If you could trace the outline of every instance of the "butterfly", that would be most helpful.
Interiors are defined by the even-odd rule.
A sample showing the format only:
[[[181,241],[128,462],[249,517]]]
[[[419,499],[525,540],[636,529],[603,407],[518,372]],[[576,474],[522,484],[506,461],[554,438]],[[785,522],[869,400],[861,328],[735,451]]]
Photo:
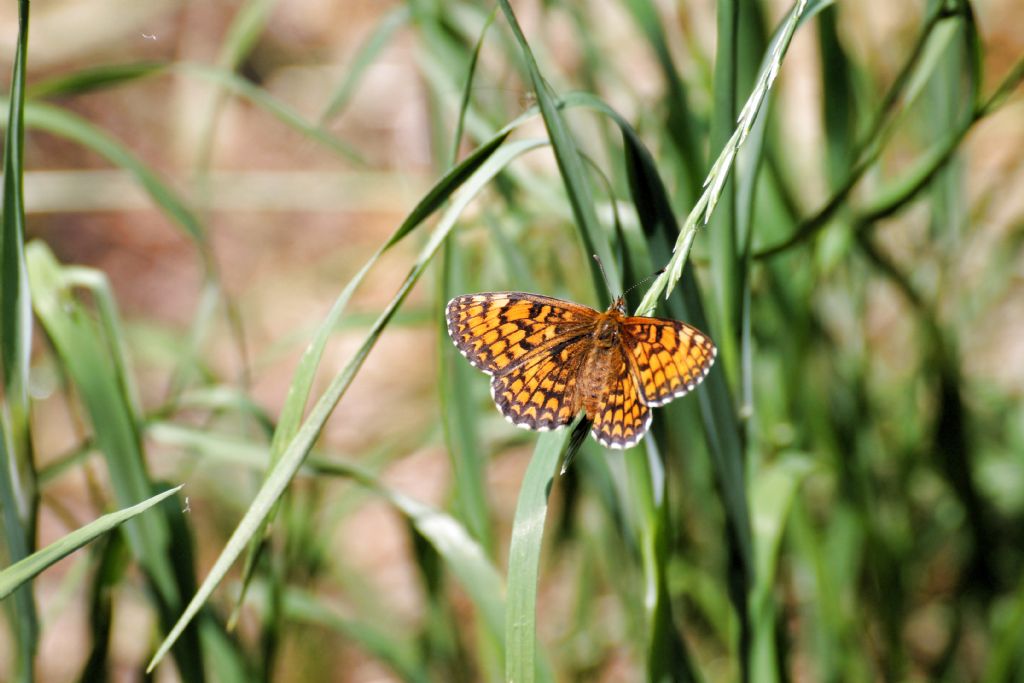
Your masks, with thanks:
[[[493,292],[456,296],[446,306],[447,329],[456,347],[472,365],[491,376],[491,394],[500,412],[516,426],[545,432],[569,424],[582,409],[592,423],[591,434],[603,446],[620,449],[635,446],[651,426],[651,410],[693,390],[709,372],[718,351],[708,336],[687,323],[667,319],[627,316],[623,297],[618,297],[604,313],[586,306],[541,295],[518,292]]]

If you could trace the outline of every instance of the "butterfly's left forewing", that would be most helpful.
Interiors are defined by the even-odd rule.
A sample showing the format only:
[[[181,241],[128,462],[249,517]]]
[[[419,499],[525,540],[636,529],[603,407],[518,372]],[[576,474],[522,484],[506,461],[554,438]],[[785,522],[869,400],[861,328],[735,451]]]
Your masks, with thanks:
[[[706,377],[718,351],[709,338],[699,330],[684,322],[656,318],[630,317],[624,320],[622,340],[625,350],[632,357],[634,371],[645,403],[650,406],[661,406],[693,389]]]
[[[589,329],[598,315],[593,309],[566,301],[522,292],[496,292],[464,295],[453,298],[448,304],[446,314],[449,335],[460,352],[477,368],[492,375],[508,372]]]

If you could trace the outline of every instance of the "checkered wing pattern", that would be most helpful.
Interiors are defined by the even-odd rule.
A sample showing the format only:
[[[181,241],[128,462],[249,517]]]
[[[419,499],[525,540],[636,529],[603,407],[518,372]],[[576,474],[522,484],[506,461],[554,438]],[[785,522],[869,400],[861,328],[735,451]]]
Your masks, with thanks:
[[[543,431],[551,430],[570,423],[581,408],[576,385],[581,365],[587,354],[588,336],[582,335],[564,340],[548,352],[537,354],[508,372],[494,375],[491,382],[492,397],[502,414],[516,426]]]
[[[593,417],[592,434],[595,439],[604,446],[614,448],[628,448],[636,445],[649,429],[652,421],[652,413],[644,403],[640,391],[628,360],[622,353],[616,350],[612,376],[596,413]]]
[[[492,397],[502,414],[517,426],[543,431],[566,425],[583,409],[592,421],[592,434],[602,445],[623,449],[634,445],[648,432],[652,417],[650,410],[690,391],[706,376],[717,352],[709,337],[686,323],[663,319],[625,316],[620,298],[603,314],[588,307],[548,297],[520,292],[496,292],[458,296],[450,301],[446,310],[448,332],[457,348],[474,366],[490,375]]]
[[[711,339],[689,324],[679,321],[642,317],[628,317],[623,322],[622,344],[632,358],[642,394],[642,401],[649,406],[661,406],[694,389],[705,378],[718,352]]]
[[[449,334],[458,349],[475,367],[491,375],[505,373],[568,342],[575,337],[592,329],[599,312],[588,307],[548,297],[519,292],[496,292],[457,296],[447,304],[446,315]]]

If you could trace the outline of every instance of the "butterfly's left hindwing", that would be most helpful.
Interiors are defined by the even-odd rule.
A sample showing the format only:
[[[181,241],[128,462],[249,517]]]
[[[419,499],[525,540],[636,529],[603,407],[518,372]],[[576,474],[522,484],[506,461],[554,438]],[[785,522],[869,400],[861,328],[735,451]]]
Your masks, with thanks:
[[[497,407],[508,420],[517,426],[543,431],[554,429],[570,423],[580,409],[577,397],[577,382],[580,366],[586,355],[587,337],[580,336],[569,340],[547,353],[537,355],[509,371],[492,377],[491,392]]]

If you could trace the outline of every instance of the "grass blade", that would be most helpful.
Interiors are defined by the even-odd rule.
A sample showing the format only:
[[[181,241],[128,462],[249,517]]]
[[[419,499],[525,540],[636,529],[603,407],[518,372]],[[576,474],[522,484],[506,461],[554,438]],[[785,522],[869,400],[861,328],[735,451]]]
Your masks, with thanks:
[[[365,72],[388,44],[396,32],[408,23],[410,16],[409,6],[401,5],[384,16],[371,34],[356,51],[356,56],[346,70],[344,78],[339,85],[320,118],[319,125],[324,126],[338,115],[347,105]]]
[[[359,152],[349,145],[316,125],[308,122],[297,112],[290,107],[274,98],[265,90],[236,74],[224,69],[201,64],[181,63],[174,68],[185,75],[203,80],[215,84],[225,91],[243,98],[259,107],[284,124],[344,159],[362,165],[366,165]]]
[[[119,142],[97,127],[67,110],[38,102],[31,102],[26,107],[25,113],[27,125],[71,140],[91,149],[112,163],[130,172],[162,211],[183,230],[188,237],[198,246],[205,263],[208,259],[206,234],[202,224],[180,196],[154,172]]]
[[[509,135],[511,127],[501,131],[444,175],[424,197],[391,236],[355,275],[341,292],[327,315],[318,328],[312,341],[303,354],[290,385],[271,443],[269,456],[271,465],[278,462],[287,445],[293,440],[299,429],[301,421],[326,344],[342,317],[353,294],[376,263],[390,248],[399,243],[438,209],[492,157]],[[238,597],[239,601],[244,600],[247,585],[252,577],[260,545],[266,532],[267,523],[275,517],[275,511],[271,510],[255,536],[247,554],[242,587]]]
[[[133,518],[181,490],[184,485],[179,485],[133,506],[105,515],[74,531],[44,548],[0,571],[0,600],[4,599],[20,586],[59,560],[111,530]]]
[[[743,107],[736,128],[718,157],[704,182],[705,190],[692,209],[682,227],[674,246],[671,260],[664,273],[657,278],[645,294],[637,314],[648,315],[654,310],[658,297],[667,292],[671,292],[681,279],[682,271],[700,220],[707,222],[716,205],[720,193],[735,161],[737,153],[751,131],[777,75],[783,58],[798,24],[809,15],[804,13],[808,5],[807,0],[798,0],[771,42],[766,59],[758,75],[755,86]],[[813,3],[811,10],[818,10],[829,2]]]
[[[751,488],[751,508],[754,512],[752,523],[755,543],[756,580],[751,595],[750,607],[752,627],[751,668],[755,680],[770,683],[779,680],[776,623],[778,617],[773,594],[776,583],[778,557],[792,502],[803,480],[812,472],[815,463],[802,454],[785,456],[765,467],[754,476]]]
[[[540,556],[549,494],[558,463],[568,439],[568,429],[541,434],[521,485],[513,525],[509,554],[508,587],[505,635],[506,643],[506,657],[505,680],[517,683],[531,683],[537,679],[536,630],[536,600]]]
[[[36,82],[27,89],[26,94],[29,99],[36,100],[50,98],[65,97],[104,90],[144,78],[164,73],[169,68],[165,62],[142,61],[122,64],[112,64],[86,68],[67,74],[61,74],[49,79]]]
[[[34,241],[26,250],[29,279],[33,290],[35,311],[82,403],[94,434],[95,445],[104,454],[115,499],[123,508],[148,499],[156,488],[147,471],[139,429],[139,415],[126,381],[127,374],[121,351],[123,334],[108,311],[97,321],[72,291],[74,287],[89,286],[96,301],[113,300],[104,277],[97,272],[82,268],[63,268],[45,245]],[[183,583],[190,581],[187,576],[175,571],[170,559],[189,550],[174,546],[168,519],[165,515],[149,515],[129,520],[125,528],[131,549],[152,587],[160,619],[166,623],[181,604]],[[193,628],[175,653],[178,666],[196,680],[203,679],[202,658],[197,632]]]
[[[592,193],[584,172],[583,160],[569,129],[560,111],[556,100],[540,71],[532,52],[516,19],[508,0],[498,0],[520,47],[534,90],[573,212],[577,228],[588,253],[600,256],[612,287],[621,287],[621,279],[616,261],[612,256],[609,245],[596,215]],[[591,273],[595,282],[601,282],[602,278],[595,263],[590,262]]]
[[[0,513],[3,519],[4,540],[0,544],[0,550],[6,561],[17,562],[28,556],[34,546],[38,497],[30,428],[29,367],[32,342],[31,299],[24,254],[25,224],[24,188],[24,109],[29,10],[28,0],[18,2],[18,33],[13,65],[8,117],[3,156],[3,188],[2,225],[0,235],[0,369],[4,391],[0,400]],[[34,660],[38,644],[38,619],[31,587],[27,586],[18,592],[7,611],[16,645],[14,679],[27,682],[35,678]]]
[[[183,614],[158,649],[147,668],[151,671],[177,639],[205,602],[258,530],[306,457],[331,413],[346,391],[382,332],[449,233],[463,210],[480,189],[514,158],[543,144],[532,139],[511,143],[500,149],[472,175],[465,188],[442,218],[398,292],[373,326],[369,335],[352,359],[332,381],[328,388],[313,407],[303,424],[267,477],[246,513]]]
[[[415,500],[383,484],[375,474],[362,465],[313,454],[306,458],[301,471],[308,476],[349,478],[383,498],[396,508],[436,550],[462,584],[479,610],[492,637],[499,646],[503,646],[504,617],[503,586],[501,578],[482,547],[459,521],[442,511]],[[149,425],[147,436],[162,444],[196,451],[205,458],[232,466],[241,465],[255,470],[268,469],[264,445],[183,427],[171,423],[160,422]]]

